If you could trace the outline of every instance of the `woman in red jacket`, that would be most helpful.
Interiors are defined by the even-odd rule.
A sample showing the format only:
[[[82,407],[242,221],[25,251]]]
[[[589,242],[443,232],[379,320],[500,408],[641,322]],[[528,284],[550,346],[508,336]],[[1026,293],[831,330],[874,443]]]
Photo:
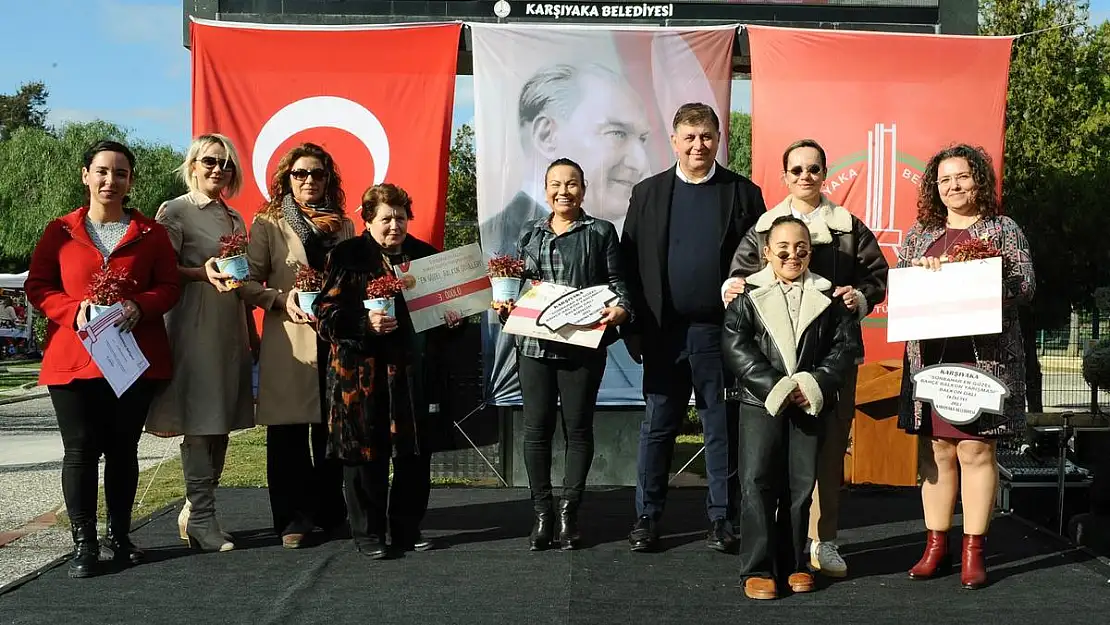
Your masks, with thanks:
[[[87,577],[96,573],[101,545],[118,565],[138,564],[144,555],[128,538],[138,478],[137,447],[156,381],[170,378],[171,356],[162,316],[176,304],[180,289],[175,253],[164,227],[124,206],[133,181],[134,156],[126,146],[112,141],[99,141],[83,154],[82,182],[89,190],[89,204],[49,223],[33,253],[25,287],[30,303],[45,313],[49,321],[39,382],[49,388],[64,446],[62,485],[67,512],[71,520],[74,549],[69,571],[71,577]],[[122,302],[123,316],[115,325],[132,334],[151,365],[140,378],[118,398],[81,342],[76,331],[89,321],[91,280],[103,268],[127,276]],[[104,486],[108,520],[107,536],[99,543],[96,531],[99,457],[105,456]]]

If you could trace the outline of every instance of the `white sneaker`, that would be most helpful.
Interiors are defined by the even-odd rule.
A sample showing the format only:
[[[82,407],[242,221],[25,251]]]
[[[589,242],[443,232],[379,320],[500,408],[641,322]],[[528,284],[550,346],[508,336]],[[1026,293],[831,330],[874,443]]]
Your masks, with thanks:
[[[847,577],[848,568],[844,560],[839,553],[838,546],[832,542],[823,542],[813,541],[810,558],[810,568],[827,576],[837,578]]]

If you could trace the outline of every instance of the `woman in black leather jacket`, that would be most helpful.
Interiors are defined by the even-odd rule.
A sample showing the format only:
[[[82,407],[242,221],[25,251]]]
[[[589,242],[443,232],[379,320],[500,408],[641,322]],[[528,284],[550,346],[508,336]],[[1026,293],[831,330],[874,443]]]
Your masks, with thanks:
[[[722,345],[724,361],[738,381],[741,406],[739,425],[741,565],[745,594],[752,599],[773,599],[778,596],[776,580],[786,582],[794,593],[814,590],[813,575],[806,570],[804,553],[811,497],[816,479],[817,459],[824,419],[831,418],[839,389],[861,350],[857,316],[849,312],[840,298],[832,298],[833,284],[808,270],[812,245],[806,224],[794,216],[782,216],[771,225],[763,252],[768,267],[748,277],[744,294],[734,299],[727,310]],[[774,513],[780,505],[785,512],[776,526]],[[775,558],[777,553],[790,553],[790,559]]]
[[[566,451],[564,481],[559,513],[558,541],[563,550],[578,548],[580,541],[578,510],[594,453],[593,416],[606,360],[606,347],[617,339],[615,328],[630,319],[632,309],[620,266],[616,228],[610,222],[587,215],[581,207],[587,186],[580,165],[568,159],[558,159],[547,168],[544,190],[552,215],[526,223],[520,234],[516,253],[525,263],[524,279],[540,280],[578,288],[606,284],[617,296],[617,301],[601,311],[601,323],[608,326],[600,347],[593,349],[528,337],[516,337],[524,420],[524,455],[536,520],[528,541],[531,551],[546,550],[555,539],[551,471],[552,440],[557,416],[557,404],[561,399]],[[512,302],[495,304],[504,320],[512,306]]]

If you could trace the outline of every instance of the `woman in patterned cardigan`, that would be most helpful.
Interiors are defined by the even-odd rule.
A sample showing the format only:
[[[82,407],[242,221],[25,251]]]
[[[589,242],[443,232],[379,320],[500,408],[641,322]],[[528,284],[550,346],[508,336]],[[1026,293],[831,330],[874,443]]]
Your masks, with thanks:
[[[1028,242],[1015,221],[1001,215],[996,178],[989,156],[980,148],[959,145],[944,149],[929,160],[920,190],[918,219],[906,236],[897,267],[919,266],[938,271],[958,244],[978,237],[991,243],[1003,256],[1003,314],[1002,333],[907,342],[899,427],[919,435],[923,508],[928,535],[924,557],[908,572],[911,579],[928,579],[951,565],[946,537],[952,521],[958,489],[963,503],[963,528],[961,584],[971,590],[987,583],[982,549],[991,516],[998,479],[994,445],[998,437],[1022,432],[1024,424],[1024,355],[1018,319],[1018,306],[1029,303],[1034,293],[1034,276]],[[941,363],[965,363],[996,376],[1010,389],[1001,415],[984,414],[967,426],[955,426],[939,418],[929,404],[913,399],[912,376],[926,367]]]

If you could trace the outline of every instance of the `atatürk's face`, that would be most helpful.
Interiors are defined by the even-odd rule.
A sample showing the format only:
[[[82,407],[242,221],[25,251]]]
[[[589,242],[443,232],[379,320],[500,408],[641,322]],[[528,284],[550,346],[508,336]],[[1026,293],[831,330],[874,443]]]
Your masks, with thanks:
[[[608,80],[586,75],[581,80],[582,100],[568,119],[558,122],[558,135],[555,149],[550,153],[551,160],[564,157],[578,162],[583,168],[586,180],[590,182],[590,199],[585,208],[591,215],[621,224],[627,211],[632,187],[651,173],[646,147],[650,126],[641,99],[626,83],[615,84]]]

